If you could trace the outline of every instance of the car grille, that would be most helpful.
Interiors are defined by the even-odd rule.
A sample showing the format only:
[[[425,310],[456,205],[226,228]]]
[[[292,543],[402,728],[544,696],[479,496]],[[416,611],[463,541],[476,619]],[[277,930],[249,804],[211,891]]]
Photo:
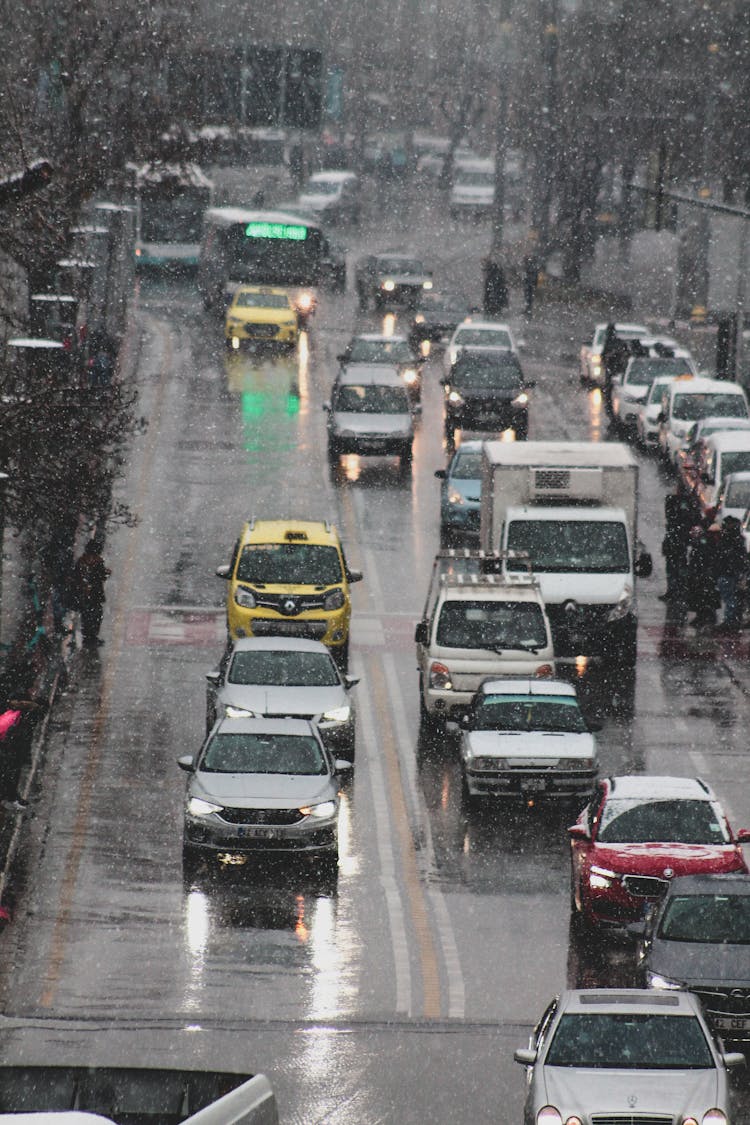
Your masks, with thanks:
[[[673,1125],[675,1119],[672,1115],[650,1114],[617,1113],[613,1114],[592,1114],[591,1119],[592,1125]]]
[[[224,808],[219,815],[221,819],[228,823],[240,825],[289,825],[297,823],[303,819],[303,815],[299,809],[258,809]]]
[[[708,1016],[721,1015],[750,1017],[750,989],[746,988],[727,987],[726,989],[709,989],[703,988],[691,989],[700,1000]]]
[[[293,616],[306,611],[324,608],[325,596],[299,596],[283,594],[279,595],[260,593],[256,591],[255,595],[256,603],[259,608],[273,609],[285,616]]]
[[[665,893],[669,885],[668,880],[655,877],[640,876],[634,875],[627,875],[622,878],[622,884],[625,890],[630,894],[637,897],[660,897]]]

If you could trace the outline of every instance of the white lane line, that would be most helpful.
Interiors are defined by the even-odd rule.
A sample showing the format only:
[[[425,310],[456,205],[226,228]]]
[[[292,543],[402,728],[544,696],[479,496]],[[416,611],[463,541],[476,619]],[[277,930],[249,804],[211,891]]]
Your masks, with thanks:
[[[363,692],[358,701],[358,711],[367,751],[367,761],[375,820],[377,844],[380,864],[380,880],[385,896],[395,968],[396,1012],[412,1015],[412,983],[409,945],[406,932],[404,907],[396,875],[397,865],[395,860],[392,842],[393,836],[389,806],[370,701],[367,693]],[[364,670],[360,666],[356,674],[362,674]]]
[[[417,823],[430,860],[434,859],[429,818],[422,808],[416,774],[416,753],[413,732],[407,720],[402,690],[392,653],[385,653],[382,658],[392,709],[392,714],[399,752],[402,775],[405,781],[411,814]],[[465,987],[456,940],[444,896],[439,889],[432,887],[428,889],[428,896],[432,904],[448,987],[448,1017],[463,1018],[465,1013]]]

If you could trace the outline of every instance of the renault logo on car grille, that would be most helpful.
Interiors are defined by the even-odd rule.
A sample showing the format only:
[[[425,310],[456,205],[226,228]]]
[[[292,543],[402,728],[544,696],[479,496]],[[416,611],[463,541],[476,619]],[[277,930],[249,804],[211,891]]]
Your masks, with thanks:
[[[288,598],[283,600],[280,606],[280,611],[286,615],[294,615],[297,611],[297,603],[295,599],[291,598]]]

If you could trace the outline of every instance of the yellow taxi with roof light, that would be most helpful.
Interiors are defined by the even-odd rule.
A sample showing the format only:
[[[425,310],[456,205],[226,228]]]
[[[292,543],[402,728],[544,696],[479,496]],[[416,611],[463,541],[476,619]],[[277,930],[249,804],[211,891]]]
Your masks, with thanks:
[[[216,575],[228,581],[227,606],[227,629],[230,640],[253,636],[284,635],[317,639],[326,644],[342,667],[347,667],[351,610],[350,584],[362,579],[361,573],[348,567],[336,528],[326,521],[294,520],[251,520],[243,525],[229,564],[217,568]]]
[[[226,315],[225,326],[225,338],[228,346],[238,349],[244,341],[263,344],[274,344],[294,349],[299,335],[299,322],[296,310],[287,291],[282,288],[261,286],[241,285],[236,290]]]

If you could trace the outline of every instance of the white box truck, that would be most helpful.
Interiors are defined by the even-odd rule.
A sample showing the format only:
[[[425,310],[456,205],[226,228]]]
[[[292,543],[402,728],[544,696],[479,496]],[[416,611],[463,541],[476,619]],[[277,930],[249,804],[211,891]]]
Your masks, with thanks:
[[[613,667],[632,668],[636,662],[637,643],[636,576],[649,576],[653,563],[638,541],[638,463],[628,447],[619,443],[562,442],[509,443],[492,441],[483,443],[480,539],[482,549],[526,552],[540,586],[550,621],[557,660],[597,659]],[[503,565],[506,575],[518,568],[519,563],[507,558]]]

